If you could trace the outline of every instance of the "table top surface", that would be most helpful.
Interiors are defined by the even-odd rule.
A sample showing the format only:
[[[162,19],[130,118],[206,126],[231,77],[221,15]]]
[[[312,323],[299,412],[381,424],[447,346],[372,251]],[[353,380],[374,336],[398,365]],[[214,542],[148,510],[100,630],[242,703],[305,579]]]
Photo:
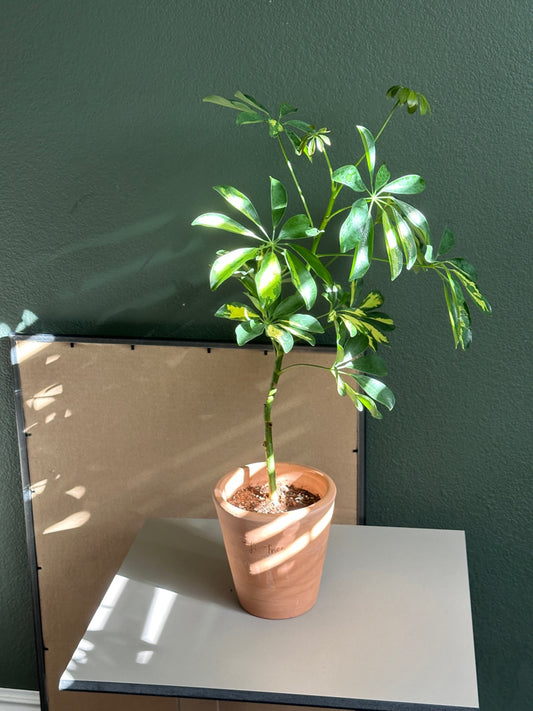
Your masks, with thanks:
[[[379,711],[410,709],[478,709],[478,699],[465,541],[463,531],[340,525],[332,526],[318,603],[306,614],[289,620],[263,620],[245,613],[237,602],[217,520],[202,519],[148,519],[104,596],[60,681],[60,688],[82,691],[102,691],[309,705]]]

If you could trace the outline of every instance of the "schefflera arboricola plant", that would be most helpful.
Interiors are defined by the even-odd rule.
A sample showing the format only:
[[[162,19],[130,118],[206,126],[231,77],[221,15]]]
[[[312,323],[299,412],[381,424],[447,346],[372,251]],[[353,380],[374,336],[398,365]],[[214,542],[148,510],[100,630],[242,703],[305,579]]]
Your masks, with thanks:
[[[280,180],[270,176],[270,224],[265,224],[249,197],[235,187],[220,184],[213,188],[233,210],[235,218],[219,212],[203,213],[191,223],[240,235],[244,239],[242,248],[218,251],[210,272],[210,287],[214,290],[231,278],[240,282],[247,302],[233,301],[222,305],[214,315],[236,322],[236,341],[241,346],[256,338],[270,339],[275,357],[270,386],[264,406],[265,450],[271,497],[276,493],[275,457],[272,433],[272,408],[281,375],[291,366],[283,367],[283,359],[298,341],[314,346],[317,335],[332,330],[337,348],[330,368],[339,394],[350,398],[358,410],[366,409],[373,417],[380,418],[379,404],[391,411],[395,403],[393,392],[381,381],[388,371],[377,349],[389,344],[387,333],[395,327],[392,319],[381,310],[384,300],[378,289],[364,290],[363,281],[376,261],[384,261],[374,255],[374,240],[383,240],[392,281],[405,270],[436,274],[441,281],[456,348],[466,349],[471,343],[471,320],[465,293],[483,312],[490,313],[490,306],[478,287],[476,270],[465,258],[447,257],[455,242],[453,233],[446,228],[435,251],[432,245],[428,223],[423,214],[403,197],[420,193],[426,185],[420,175],[408,174],[393,179],[384,162],[378,166],[375,144],[397,110],[404,106],[408,113],[430,114],[430,106],[424,95],[402,86],[392,86],[386,94],[395,103],[376,135],[363,126],[356,126],[363,152],[358,159],[334,169],[327,152],[331,143],[328,129],[294,118],[296,107],[283,102],[275,115],[253,97],[239,91],[230,99],[215,95],[205,97],[204,101],[237,111],[236,125],[263,124],[279,147],[301,204],[299,213],[287,216],[287,190]],[[312,218],[305,192],[287,153],[291,152],[309,159],[322,158],[326,165],[323,216],[318,222]],[[346,201],[340,206],[341,192]],[[358,167],[363,163],[364,177]]]

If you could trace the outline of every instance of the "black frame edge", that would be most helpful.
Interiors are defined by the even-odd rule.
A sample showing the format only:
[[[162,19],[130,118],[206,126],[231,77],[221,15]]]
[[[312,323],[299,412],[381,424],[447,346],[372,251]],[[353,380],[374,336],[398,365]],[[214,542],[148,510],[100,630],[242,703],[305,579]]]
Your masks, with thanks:
[[[19,365],[16,355],[16,341],[21,339],[15,334],[10,334],[10,361],[13,378],[17,436],[24,511],[27,551],[30,567],[30,579],[32,602],[32,611],[38,682],[41,711],[49,711],[46,681],[45,658],[45,646],[43,633],[38,572],[39,568],[36,551],[34,524],[29,467],[26,438],[26,425],[24,415]]]
[[[260,703],[316,707],[324,707],[354,711],[479,711],[479,707],[470,707],[400,702],[366,699],[355,699],[339,697],[327,697],[240,690],[219,689],[203,688],[199,689],[188,687],[144,684],[108,682],[75,681],[60,683],[60,689],[68,691],[99,692],[167,697]]]
[[[9,337],[11,365],[14,379],[14,391],[17,433],[24,506],[27,548],[30,565],[30,573],[33,613],[33,620],[39,690],[41,702],[41,711],[49,711],[46,680],[45,646],[43,633],[38,573],[30,479],[20,374],[16,354],[16,343],[22,341],[76,343],[128,345],[133,346],[173,346],[207,348],[240,348],[233,342],[219,342],[158,339],[87,337],[81,336],[56,336],[52,334],[23,334],[11,333]],[[366,524],[365,413],[360,411],[357,415],[357,425],[358,429],[356,458],[357,493],[356,524]],[[240,697],[203,696],[193,695],[192,698],[203,698],[250,701],[249,695],[243,692],[244,696]],[[273,350],[268,344],[248,343],[244,348],[266,351]],[[326,704],[285,700],[288,704],[324,706]],[[328,352],[335,347],[329,346],[314,346],[313,350],[319,352]],[[112,693],[130,693],[120,690],[105,689]],[[265,698],[264,703],[279,703],[279,701]],[[355,708],[349,705],[341,705],[336,708]],[[376,711],[381,711],[384,707],[375,707]],[[216,693],[232,693],[215,690]],[[83,691],[99,690],[87,688]],[[185,688],[183,696],[188,697]],[[155,695],[173,695],[158,693]],[[368,711],[375,711],[369,706]],[[360,711],[367,711],[365,707]]]
[[[357,525],[366,525],[366,413],[363,411],[358,413],[358,439],[357,462]]]

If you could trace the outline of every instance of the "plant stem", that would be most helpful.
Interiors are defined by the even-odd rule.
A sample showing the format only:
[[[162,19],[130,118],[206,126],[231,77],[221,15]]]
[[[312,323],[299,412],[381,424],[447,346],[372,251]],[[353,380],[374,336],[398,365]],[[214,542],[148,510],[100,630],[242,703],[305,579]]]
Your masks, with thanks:
[[[342,189],[343,185],[339,183],[340,184],[335,185],[332,179],[332,185],[330,197],[327,208],[319,228],[320,230],[324,230],[330,219],[341,212],[352,207],[343,208],[332,214],[332,211],[338,196]],[[382,134],[399,105],[398,101],[389,113],[383,124],[373,140],[376,142]],[[331,163],[324,148],[324,152],[331,179],[332,173]],[[315,254],[320,240],[320,234],[315,240],[313,244],[313,250]],[[355,164],[355,167],[359,166],[365,156],[364,152],[363,154]]]
[[[379,138],[388,124],[399,105],[399,101],[397,101],[391,110],[385,121],[380,129],[374,138],[375,143]]]
[[[341,213],[351,209],[352,207],[352,205],[348,205],[348,206],[341,208],[337,210],[329,216],[329,219],[331,219],[337,215]]]
[[[292,167],[292,165],[287,155],[280,136],[278,134],[278,142],[286,163],[297,189],[305,211],[311,226],[313,225],[312,218],[306,202],[305,197],[302,190],[295,173]]]
[[[325,147],[323,150],[323,154],[327,164],[329,173],[331,186],[330,191],[330,196],[327,207],[319,227],[322,232],[325,228],[330,218],[338,195],[342,186],[341,184],[335,185],[332,177],[333,173],[332,167]],[[314,239],[311,251],[316,254],[321,237],[321,233],[314,238]]]
[[[343,185],[339,184],[337,186],[332,182],[331,192],[327,207],[319,227],[320,230],[324,230],[329,220],[338,195]]]
[[[275,354],[275,362],[270,387],[266,401],[264,405],[264,415],[265,437],[264,443],[270,494],[271,499],[276,491],[277,487],[276,483],[275,460],[273,444],[272,427],[272,419],[271,421],[272,408],[277,390],[277,386],[282,369],[282,363],[284,354],[282,349],[275,343],[273,343]]]

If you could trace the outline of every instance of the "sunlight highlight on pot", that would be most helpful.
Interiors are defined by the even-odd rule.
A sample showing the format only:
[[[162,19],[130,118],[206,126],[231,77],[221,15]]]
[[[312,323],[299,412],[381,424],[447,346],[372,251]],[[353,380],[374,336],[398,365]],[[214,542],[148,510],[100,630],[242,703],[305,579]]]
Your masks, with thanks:
[[[327,527],[331,520],[333,513],[333,507],[331,507],[321,519],[317,523],[310,532],[301,536],[281,551],[271,553],[266,557],[260,560],[250,564],[249,569],[251,575],[258,575],[274,569],[285,563],[306,547],[309,543],[317,538]]]
[[[275,517],[273,520],[266,524],[250,531],[246,532],[245,537],[245,541],[247,545],[255,545],[269,539],[285,530],[303,518],[308,515],[308,508],[301,508],[290,513],[290,517],[284,516]]]

